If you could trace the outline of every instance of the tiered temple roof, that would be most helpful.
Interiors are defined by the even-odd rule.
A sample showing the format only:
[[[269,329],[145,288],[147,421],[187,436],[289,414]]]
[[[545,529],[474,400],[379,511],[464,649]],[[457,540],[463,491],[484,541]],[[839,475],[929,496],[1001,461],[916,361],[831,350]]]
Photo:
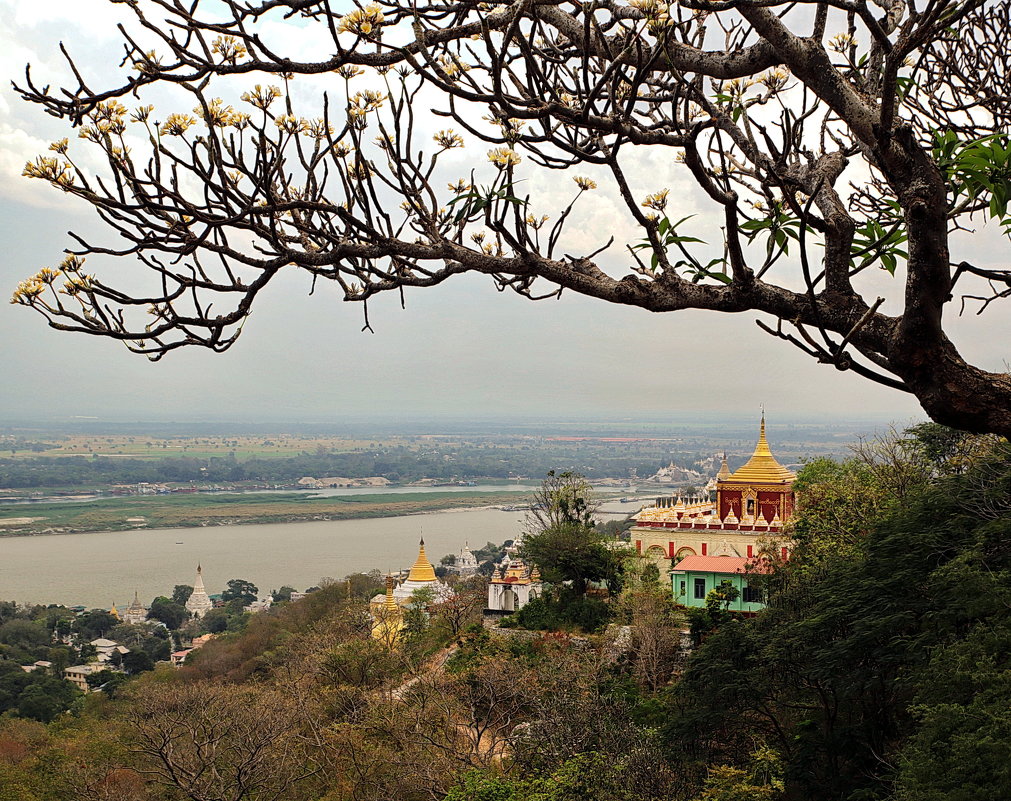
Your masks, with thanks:
[[[394,596],[394,580],[391,575],[386,578],[386,593],[382,606],[373,612],[374,620],[371,633],[373,638],[382,642],[391,647],[396,643],[404,626],[403,613]]]
[[[541,581],[540,574],[536,566],[531,567],[517,557],[509,560],[508,565],[500,565],[493,574],[490,580],[492,583],[515,584],[524,585],[537,583]]]
[[[753,454],[747,463],[722,481],[729,483],[764,484],[775,483],[792,483],[796,478],[796,474],[780,464],[773,455],[766,440],[765,419],[763,414],[761,421],[759,440]]]
[[[423,588],[428,588],[432,590],[436,601],[446,600],[452,594],[452,590],[436,576],[434,565],[428,560],[424,546],[424,539],[420,540],[418,556],[408,575],[407,579],[396,587],[393,594],[398,603],[402,605],[410,603],[414,591]]]
[[[139,623],[144,621],[147,616],[147,610],[139,600],[138,592],[135,589],[135,596],[132,602],[123,613],[122,618],[126,623]]]
[[[705,498],[696,497],[658,498],[652,507],[642,509],[635,517],[637,526],[651,528],[678,529],[717,529],[764,532],[779,532],[784,521],[778,508],[766,493],[776,493],[773,498],[789,493],[796,474],[779,463],[772,454],[766,438],[765,419],[763,414],[756,448],[747,463],[731,474],[725,455],[716,480],[716,492],[735,498],[723,504],[724,512],[720,515],[720,504]],[[753,500],[754,510],[743,505],[741,499],[744,493]],[[793,509],[784,507],[786,514]]]

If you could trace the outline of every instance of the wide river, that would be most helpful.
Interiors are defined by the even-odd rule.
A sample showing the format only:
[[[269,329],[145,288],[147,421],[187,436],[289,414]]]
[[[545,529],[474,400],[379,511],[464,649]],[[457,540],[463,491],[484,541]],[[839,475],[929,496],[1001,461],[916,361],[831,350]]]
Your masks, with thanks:
[[[419,537],[424,536],[428,556],[435,564],[444,554],[457,553],[466,542],[473,547],[514,538],[523,530],[523,512],[477,509],[373,519],[205,527],[0,538],[0,600],[107,608],[114,602],[120,610],[132,600],[135,589],[145,604],[158,595],[170,595],[175,584],[193,584],[197,562],[202,564],[205,585],[209,593],[221,592],[230,578],[251,580],[263,593],[287,584],[301,591],[325,578],[339,578],[354,572],[372,570],[393,571],[410,567],[417,555]]]

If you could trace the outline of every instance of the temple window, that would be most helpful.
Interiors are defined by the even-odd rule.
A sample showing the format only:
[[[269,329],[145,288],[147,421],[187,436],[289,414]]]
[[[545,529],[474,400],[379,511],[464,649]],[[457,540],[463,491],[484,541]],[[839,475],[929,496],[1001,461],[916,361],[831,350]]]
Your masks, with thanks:
[[[762,603],[762,592],[760,588],[756,588],[749,585],[743,588],[742,599],[744,603]]]
[[[696,578],[694,581],[694,599],[705,599],[706,593],[706,580],[703,578]]]

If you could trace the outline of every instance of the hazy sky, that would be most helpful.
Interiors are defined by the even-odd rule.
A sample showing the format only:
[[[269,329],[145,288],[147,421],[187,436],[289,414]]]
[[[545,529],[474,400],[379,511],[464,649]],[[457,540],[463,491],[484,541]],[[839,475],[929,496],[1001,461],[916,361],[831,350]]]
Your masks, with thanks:
[[[129,419],[341,420],[342,414],[557,415],[560,411],[611,418],[708,410],[738,415],[755,414],[761,402],[779,420],[795,417],[908,419],[919,413],[910,398],[816,363],[758,330],[754,314],[718,315],[695,312],[657,315],[569,295],[560,300],[535,303],[497,292],[488,279],[464,276],[434,289],[409,292],[406,312],[400,310],[394,296],[374,302],[370,311],[375,334],[361,333],[361,310],[325,288],[308,298],[309,277],[295,272],[274,282],[262,296],[237,345],[224,355],[183,348],[154,365],[111,341],[51,331],[31,310],[0,304],[1,420],[82,415]],[[25,161],[46,150],[48,142],[73,133],[13,96],[7,79],[0,99],[0,233],[5,257],[0,264],[0,293],[6,298],[20,279],[59,261],[69,230],[97,232],[93,214],[39,182],[19,177]],[[7,0],[0,24],[0,65],[6,78],[19,79],[28,60],[43,83],[67,78],[58,60],[57,41],[64,41],[85,69],[109,77],[118,59],[119,44],[111,20],[121,9],[101,0]],[[619,241],[607,266],[620,276],[625,266],[623,244],[636,238],[605,187],[586,198],[567,241],[567,252],[592,250],[612,231]],[[667,186],[702,228],[714,221],[666,153],[641,154],[630,167],[643,193]],[[1006,318],[960,320],[955,335],[966,356],[988,368],[1001,368],[1010,332]],[[572,194],[567,177],[528,176],[531,189],[548,213]],[[894,293],[902,280],[871,275],[870,292]],[[89,271],[130,270],[131,264],[110,265],[90,259]],[[484,145],[472,151],[483,159]]]

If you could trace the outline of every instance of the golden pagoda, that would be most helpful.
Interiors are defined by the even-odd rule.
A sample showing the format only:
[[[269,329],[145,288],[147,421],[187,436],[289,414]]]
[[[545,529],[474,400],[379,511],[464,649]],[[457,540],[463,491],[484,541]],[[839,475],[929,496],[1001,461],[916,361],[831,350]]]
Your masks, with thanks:
[[[395,645],[404,627],[403,612],[394,597],[394,581],[392,576],[388,575],[386,579],[386,590],[385,599],[381,607],[373,612],[373,623],[371,633],[372,638],[379,640],[391,648]]]
[[[769,522],[777,515],[784,521],[792,514],[793,506],[792,485],[797,475],[779,463],[773,455],[767,441],[764,411],[761,418],[759,439],[751,458],[740,468],[726,477],[717,479],[717,512],[719,519],[724,520],[730,515],[734,515],[741,521],[753,521],[760,517]]]
[[[424,546],[424,541],[423,537],[420,541],[419,553],[416,561],[410,570],[407,581],[422,582],[433,582],[437,580],[434,567],[431,562],[427,559]]]
[[[790,543],[784,531],[793,513],[794,500],[793,485],[796,475],[776,460],[767,442],[765,419],[763,411],[757,445],[749,460],[736,471],[730,472],[725,454],[713,485],[716,496],[714,502],[707,497],[691,499],[658,498],[654,504],[637,512],[630,536],[637,552],[663,566],[688,556],[727,555],[754,558],[760,537],[765,542],[778,542],[783,558],[787,558]]]
[[[414,592],[419,589],[430,589],[435,602],[440,602],[449,598],[452,594],[452,589],[437,577],[434,566],[427,558],[423,537],[419,544],[419,551],[416,561],[410,569],[407,578],[394,588],[393,595],[394,600],[402,607],[412,602]],[[378,595],[371,602],[373,609],[377,609],[382,602],[382,596]]]
[[[718,478],[724,482],[747,483],[765,483],[792,482],[797,475],[777,462],[770,449],[766,437],[764,412],[761,419],[759,439],[753,454],[746,464],[728,476],[722,475],[727,463],[725,457]]]

